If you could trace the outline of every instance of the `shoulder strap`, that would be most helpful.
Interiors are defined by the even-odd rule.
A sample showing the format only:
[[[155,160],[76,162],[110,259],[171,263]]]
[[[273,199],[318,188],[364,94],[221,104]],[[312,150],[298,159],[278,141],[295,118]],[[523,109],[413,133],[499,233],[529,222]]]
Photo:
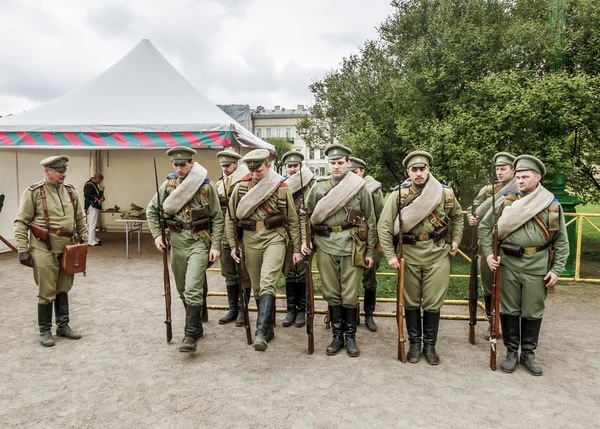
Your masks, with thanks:
[[[46,230],[50,228],[50,225],[48,211],[47,205],[46,194],[43,186],[41,186],[40,189],[40,195],[42,200],[43,212],[45,222],[46,226]]]

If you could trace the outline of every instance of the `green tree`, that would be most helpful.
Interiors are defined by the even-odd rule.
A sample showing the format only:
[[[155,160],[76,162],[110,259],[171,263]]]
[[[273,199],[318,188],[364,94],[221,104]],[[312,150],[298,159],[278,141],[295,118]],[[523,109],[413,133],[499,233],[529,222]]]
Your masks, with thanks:
[[[271,144],[275,147],[276,154],[276,158],[274,160],[275,164],[275,168],[277,172],[282,173],[282,169],[281,160],[283,155],[287,152],[293,149],[293,147],[286,139],[278,137],[270,138],[264,140]]]

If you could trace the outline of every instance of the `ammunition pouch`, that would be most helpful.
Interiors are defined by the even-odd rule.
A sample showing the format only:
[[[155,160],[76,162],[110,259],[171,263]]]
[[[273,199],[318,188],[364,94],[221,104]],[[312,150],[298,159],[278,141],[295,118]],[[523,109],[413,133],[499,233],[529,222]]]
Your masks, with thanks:
[[[245,231],[256,231],[256,221],[252,219],[243,219],[238,222],[239,227],[240,227]]]
[[[210,218],[202,218],[204,219],[200,219],[192,221],[192,229],[191,227],[192,232],[196,232],[204,230],[210,230],[211,220]]]
[[[550,242],[542,246],[536,247],[525,247],[518,245],[510,243],[501,243],[500,247],[503,251],[505,255],[521,258],[525,255],[532,255],[537,253],[546,249],[550,246]]]
[[[211,221],[210,218],[204,218],[195,220],[190,223],[183,223],[179,221],[168,220],[164,221],[171,232],[180,232],[183,230],[189,230],[192,232],[196,232],[204,230],[210,230]]]
[[[266,229],[269,230],[275,229],[281,227],[285,225],[285,217],[281,214],[275,214],[270,216],[269,216],[264,219],[264,224]]]
[[[311,227],[312,231],[317,235],[326,237],[330,237],[331,232],[341,232],[355,227],[356,226],[351,224],[343,226],[334,226],[330,227],[327,225],[324,224],[320,225],[315,225]]]
[[[209,218],[210,216],[210,210],[208,205],[206,205],[199,209],[192,209],[191,211],[191,215],[192,221],[201,220],[205,218]]]
[[[448,227],[447,225],[443,225],[435,228],[435,229],[431,234],[431,238],[436,242],[446,238],[448,234]]]
[[[416,244],[417,240],[417,238],[415,234],[409,233],[403,233],[402,236],[402,244],[407,244],[412,245]]]
[[[51,250],[51,245],[49,239],[49,230],[38,225],[31,223],[30,222],[29,227],[33,236],[37,238],[39,240],[45,243],[46,246],[49,251]]]

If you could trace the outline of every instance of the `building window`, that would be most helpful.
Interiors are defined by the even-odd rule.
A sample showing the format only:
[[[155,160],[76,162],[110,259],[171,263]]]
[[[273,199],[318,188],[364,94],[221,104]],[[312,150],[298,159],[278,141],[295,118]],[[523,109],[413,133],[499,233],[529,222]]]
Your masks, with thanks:
[[[301,153],[302,153],[302,148],[294,148],[295,151]]]
[[[260,128],[256,128],[255,133],[255,134],[258,138],[262,138],[262,129]]]
[[[266,128],[266,138],[271,138],[272,136],[272,132],[271,128]]]
[[[309,155],[309,159],[315,159],[315,156],[316,150],[314,151],[309,149],[308,151]]]
[[[319,153],[319,157],[321,157],[318,159],[325,159],[325,153],[324,149],[320,149]]]
[[[325,169],[324,167],[320,167],[319,170],[319,175],[321,176],[325,176]]]
[[[289,139],[292,137],[291,132],[291,128],[286,128],[285,136],[288,140]]]
[[[281,128],[276,128],[275,131],[276,135],[275,136],[279,138],[280,136],[281,138]]]

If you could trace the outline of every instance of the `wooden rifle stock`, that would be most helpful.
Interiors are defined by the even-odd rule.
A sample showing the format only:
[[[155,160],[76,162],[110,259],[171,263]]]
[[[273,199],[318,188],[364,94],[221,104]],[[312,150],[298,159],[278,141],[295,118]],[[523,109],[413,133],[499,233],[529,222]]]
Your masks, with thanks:
[[[306,316],[306,330],[308,337],[308,354],[314,354],[314,335],[313,331],[314,325],[314,285],[312,275],[312,262],[313,252],[310,255],[306,256],[304,262],[306,266],[306,293],[307,297]],[[311,242],[310,227],[308,219],[305,226],[306,241],[306,245],[312,249]]]
[[[405,345],[404,331],[403,327],[404,317],[403,310],[404,294],[405,262],[403,256],[403,242],[402,221],[402,217],[401,213],[402,209],[401,200],[401,189],[399,186],[398,191],[398,200],[397,204],[398,208],[399,225],[398,259],[400,266],[397,272],[397,288],[396,311],[398,330],[398,360],[404,363],[406,362]]]
[[[474,225],[472,233],[472,241],[471,245],[472,253],[469,283],[469,332],[468,339],[471,344],[475,344],[475,327],[477,323],[477,313],[478,291],[478,242],[477,225]],[[476,213],[477,206],[473,205],[472,209],[472,213]]]
[[[166,326],[166,332],[167,342],[172,341],[172,330],[171,307],[171,299],[170,280],[168,262],[166,234],[165,221],[163,215],[162,216],[163,211],[160,197],[156,161],[154,157],[154,167],[158,208],[159,222],[161,230],[161,235],[163,243],[166,247],[162,253],[163,271],[163,278],[165,301],[166,318],[165,322]]]
[[[0,236],[0,241],[1,241],[8,247],[13,251],[18,253],[18,250],[7,240],[1,235]]]
[[[208,315],[207,296],[208,292],[207,279],[206,270],[204,274],[203,295],[203,303],[201,311],[201,318],[203,323],[205,323],[209,321]],[[210,262],[207,268],[211,266],[213,264],[211,263]]]
[[[497,341],[499,337],[499,326],[500,280],[500,267],[497,267],[493,274],[491,301],[490,326],[490,367],[494,372],[496,369],[497,345]],[[495,203],[494,182],[492,179],[492,195],[493,201],[492,208],[494,212],[493,243],[493,258],[498,261],[499,242],[498,233],[498,218]]]

